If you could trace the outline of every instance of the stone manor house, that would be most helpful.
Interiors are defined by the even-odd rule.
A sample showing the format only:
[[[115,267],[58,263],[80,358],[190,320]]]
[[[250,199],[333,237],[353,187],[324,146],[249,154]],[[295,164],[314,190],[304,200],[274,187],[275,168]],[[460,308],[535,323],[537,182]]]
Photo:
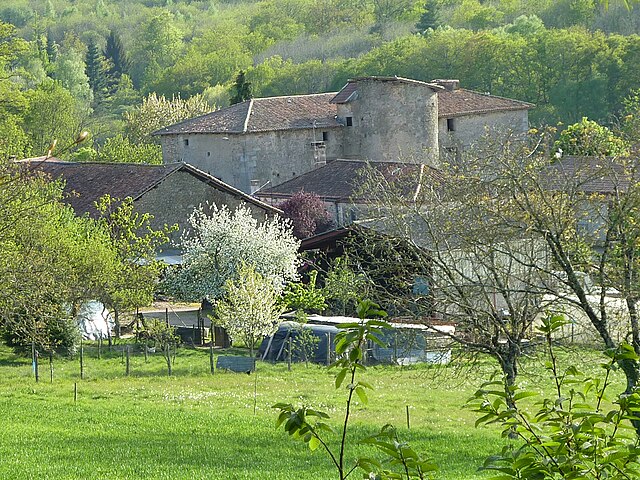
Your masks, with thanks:
[[[163,128],[154,133],[160,138],[164,163],[185,162],[248,194],[277,186],[323,166],[329,167],[335,160],[357,160],[373,162],[399,162],[437,166],[440,157],[445,151],[458,152],[470,147],[488,132],[526,132],[528,128],[528,111],[533,104],[460,88],[458,80],[437,80],[425,82],[397,77],[365,77],[352,79],[338,92],[317,94],[256,98]]]

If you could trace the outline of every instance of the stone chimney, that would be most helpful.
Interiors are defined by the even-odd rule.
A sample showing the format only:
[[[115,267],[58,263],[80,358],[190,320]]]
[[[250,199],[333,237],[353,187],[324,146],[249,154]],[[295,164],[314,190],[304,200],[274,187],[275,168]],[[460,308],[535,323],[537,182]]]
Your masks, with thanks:
[[[455,79],[436,79],[431,82],[432,83],[433,83],[443,87],[448,91],[453,91],[458,89],[459,87],[459,80]]]

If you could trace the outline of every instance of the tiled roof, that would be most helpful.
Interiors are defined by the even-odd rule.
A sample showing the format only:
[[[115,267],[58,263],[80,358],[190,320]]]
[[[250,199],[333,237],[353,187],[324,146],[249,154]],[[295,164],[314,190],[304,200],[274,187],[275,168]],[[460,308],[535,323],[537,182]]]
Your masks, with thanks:
[[[362,175],[368,166],[377,170],[389,181],[394,178],[405,178],[414,175],[417,181],[420,171],[421,165],[415,164],[388,162],[367,162],[359,160],[344,160],[340,159],[328,163],[323,166],[274,187],[263,190],[256,195],[262,198],[287,198],[302,190],[316,194],[325,200],[346,201],[355,197],[366,201],[366,196],[360,190]],[[431,167],[427,167],[431,176],[435,172]]]
[[[154,135],[205,133],[221,133],[234,134],[297,129],[322,128],[340,127],[336,117],[337,110],[335,105],[329,102],[335,96],[335,92],[330,93],[258,98],[247,101],[198,117],[181,122],[156,131]]]
[[[280,212],[279,210],[258,200],[204,172],[190,165],[183,163],[156,165],[117,163],[67,162],[55,158],[45,159],[39,157],[20,161],[33,171],[42,172],[48,175],[53,179],[61,179],[65,181],[65,200],[74,210],[79,215],[87,213],[92,216],[96,216],[95,202],[104,195],[108,194],[112,197],[123,199],[130,196],[135,201],[177,171],[185,171],[193,175],[217,189],[238,197],[245,201],[256,205],[272,213]]]
[[[587,193],[612,194],[626,191],[629,187],[632,176],[639,172],[630,172],[623,166],[624,161],[619,161],[613,158],[599,157],[565,156],[552,164],[545,170],[543,180],[547,189],[554,190],[560,190],[573,189]]]
[[[523,110],[532,108],[535,106],[529,103],[497,96],[477,92],[470,90],[460,88],[452,91],[446,90],[438,91],[438,117],[444,118],[501,111]]]

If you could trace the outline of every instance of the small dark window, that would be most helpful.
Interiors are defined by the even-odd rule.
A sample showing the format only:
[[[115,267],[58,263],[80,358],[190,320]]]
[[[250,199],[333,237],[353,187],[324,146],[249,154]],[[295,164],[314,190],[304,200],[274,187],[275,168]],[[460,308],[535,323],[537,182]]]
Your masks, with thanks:
[[[207,152],[207,157],[210,157],[211,153],[212,152]]]
[[[455,131],[455,125],[454,120],[453,118],[449,118],[448,120],[447,118],[447,131],[451,132]]]
[[[189,146],[189,139],[184,139],[183,142],[185,147]]]
[[[324,142],[328,141],[328,132],[324,131],[322,133],[322,141],[324,141]]]
[[[349,126],[353,126],[353,118],[351,117],[346,117],[346,125]]]

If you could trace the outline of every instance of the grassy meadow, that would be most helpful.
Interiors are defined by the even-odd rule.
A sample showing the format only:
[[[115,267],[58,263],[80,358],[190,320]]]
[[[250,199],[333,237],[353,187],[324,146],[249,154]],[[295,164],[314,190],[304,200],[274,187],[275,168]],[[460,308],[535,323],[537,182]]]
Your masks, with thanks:
[[[79,360],[54,359],[54,383],[50,382],[48,359],[41,359],[40,381],[35,383],[30,360],[15,356],[5,347],[0,347],[0,478],[23,479],[229,479],[311,480],[336,478],[329,460],[320,450],[311,453],[303,443],[290,440],[282,430],[274,430],[276,412],[270,406],[279,401],[310,404],[332,414],[331,424],[338,426],[345,400],[345,391],[334,389],[332,373],[317,365],[294,364],[290,372],[285,364],[258,363],[256,375],[221,372],[210,375],[208,350],[179,349],[172,378],[167,376],[165,363],[160,354],[151,355],[147,364],[142,353],[131,357],[131,376],[125,376],[125,366],[120,351],[104,352],[101,360],[90,347],[85,352],[85,380],[80,379]],[[397,425],[402,437],[435,459],[439,466],[438,479],[484,479],[487,475],[477,472],[485,457],[499,450],[503,442],[497,429],[474,428],[475,414],[462,406],[471,394],[493,371],[493,364],[482,364],[462,372],[454,368],[371,366],[363,377],[375,386],[367,405],[356,404],[350,436],[353,440],[372,433],[388,422]],[[548,385],[539,358],[524,362],[520,381],[536,389]],[[566,355],[568,362],[578,361],[593,369],[599,356],[582,352]],[[350,457],[373,453],[368,447],[355,445],[348,451]],[[410,430],[406,425],[406,405],[410,414]],[[79,396],[74,403],[74,382]],[[358,471],[351,477],[362,478]]]

